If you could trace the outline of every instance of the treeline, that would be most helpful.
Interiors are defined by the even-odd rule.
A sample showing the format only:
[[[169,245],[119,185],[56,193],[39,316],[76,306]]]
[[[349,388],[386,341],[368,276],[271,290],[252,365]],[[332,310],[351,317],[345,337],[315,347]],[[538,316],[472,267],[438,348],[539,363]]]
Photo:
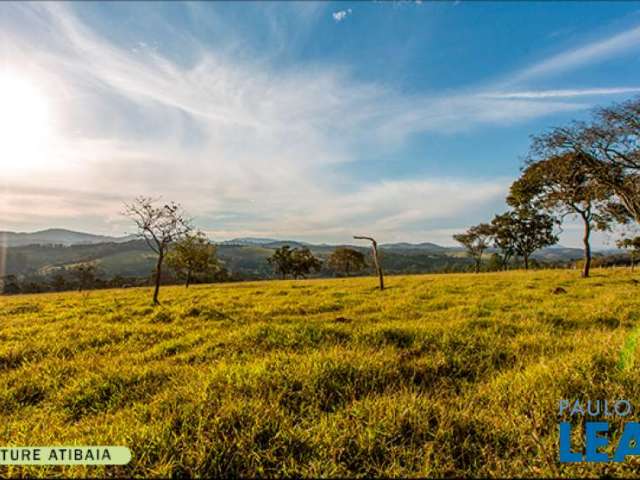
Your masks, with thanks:
[[[514,258],[522,259],[525,268],[529,268],[531,255],[537,250],[557,243],[562,222],[568,217],[578,218],[582,222],[584,257],[582,264],[582,277],[588,277],[592,263],[591,233],[596,230],[611,230],[613,225],[638,225],[640,221],[640,98],[609,107],[596,109],[589,121],[572,123],[562,127],[557,127],[534,137],[521,176],[512,184],[506,201],[510,208],[507,212],[497,215],[489,222],[473,226],[463,233],[453,236],[466,250],[475,263],[476,272],[480,271],[483,254],[491,245],[498,250],[498,260],[504,269],[510,268]],[[632,266],[640,253],[640,237],[632,236],[631,230],[618,243],[618,247],[629,249]]]
[[[31,273],[20,275],[11,274],[0,278],[0,293],[6,294],[35,293],[94,290],[99,289],[139,287],[153,285],[155,284],[155,278],[153,274],[146,276],[128,276],[122,275],[108,276],[93,263],[85,263],[72,267],[59,267],[48,273]],[[199,272],[192,276],[188,283],[212,283],[239,280],[230,275],[224,267],[220,266],[214,270]],[[161,284],[166,285],[173,285],[186,284],[186,278],[180,272],[170,269],[162,273]]]

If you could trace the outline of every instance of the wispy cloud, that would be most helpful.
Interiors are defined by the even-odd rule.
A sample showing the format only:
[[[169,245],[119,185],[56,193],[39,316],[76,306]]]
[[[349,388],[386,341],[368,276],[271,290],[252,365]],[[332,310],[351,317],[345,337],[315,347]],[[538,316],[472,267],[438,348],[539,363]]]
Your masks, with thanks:
[[[597,88],[575,89],[544,90],[536,91],[500,92],[483,94],[485,98],[505,99],[535,99],[558,98],[565,98],[585,96],[615,95],[626,94],[631,94],[640,92],[640,87],[621,87],[617,88]]]
[[[640,25],[604,39],[600,39],[553,56],[529,67],[516,74],[512,79],[513,82],[519,82],[547,75],[556,74],[581,66],[599,61],[628,50],[632,48],[636,48],[640,47]]]
[[[188,46],[193,59],[180,62],[170,58],[163,47],[146,48],[137,41],[127,46],[117,45],[101,36],[75,15],[73,6],[64,4],[29,4],[12,7],[12,15],[0,20],[3,59],[35,77],[55,102],[57,141],[51,146],[49,164],[37,172],[3,171],[10,189],[0,190],[0,221],[13,225],[42,222],[70,224],[74,219],[107,218],[115,228],[127,228],[118,215],[122,200],[138,194],[162,195],[181,201],[216,238],[245,234],[286,235],[337,241],[348,239],[355,229],[373,228],[390,241],[401,237],[417,240],[430,221],[454,218],[461,224],[475,220],[468,216],[501,200],[510,180],[444,179],[379,180],[361,184],[356,179],[334,174],[333,166],[361,159],[369,152],[394,151],[407,143],[414,134],[429,132],[459,132],[487,125],[507,125],[559,112],[579,110],[589,106],[570,97],[622,93],[626,88],[578,90],[487,92],[480,88],[434,96],[406,94],[386,85],[356,79],[341,65],[301,64],[295,68],[279,69],[261,57],[254,62],[230,47],[214,50],[191,37],[173,39]],[[39,26],[38,49],[33,48],[33,37],[23,35],[17,26],[20,16]],[[318,11],[305,9],[301,14],[308,21]],[[67,189],[67,185],[84,185],[86,190]],[[340,22],[351,12],[335,17]]]

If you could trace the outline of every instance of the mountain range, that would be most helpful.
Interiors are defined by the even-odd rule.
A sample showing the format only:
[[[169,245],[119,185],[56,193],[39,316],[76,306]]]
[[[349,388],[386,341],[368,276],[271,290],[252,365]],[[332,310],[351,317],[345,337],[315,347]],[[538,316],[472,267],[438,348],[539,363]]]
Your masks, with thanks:
[[[50,245],[64,245],[66,246],[88,244],[105,243],[111,242],[120,243],[136,239],[135,235],[131,235],[119,237],[104,236],[58,228],[53,228],[34,232],[22,232],[0,231],[0,246]]]
[[[113,236],[100,235],[59,228],[52,228],[34,232],[22,232],[0,231],[0,246],[8,247],[34,245],[61,245],[65,246],[98,244],[103,243],[124,243],[137,239],[137,235]],[[318,250],[333,249],[339,246],[344,246],[357,248],[363,246],[346,244],[333,245],[324,243],[316,244],[298,240],[286,240],[271,238],[242,237],[229,240],[214,242],[218,245],[227,246],[252,246],[272,249],[287,245],[294,248],[304,246]],[[399,242],[393,243],[380,244],[381,249],[403,252],[407,254],[413,253],[438,253],[464,251],[461,247],[454,246],[450,247],[442,246],[429,242],[416,243]],[[581,249],[557,245],[543,250],[552,251],[559,257],[581,254]],[[602,251],[613,253],[612,249]]]
[[[108,277],[118,276],[147,277],[152,270],[155,262],[154,255],[144,241],[132,235],[118,237],[93,234],[54,228],[31,233],[19,232],[0,232],[0,275],[47,275],[59,270],[71,268],[79,264],[91,262]],[[323,261],[339,246],[347,246],[369,255],[370,247],[366,242],[356,245],[343,245],[315,244],[301,241],[264,238],[243,237],[230,240],[215,242],[218,247],[218,256],[233,277],[239,279],[256,279],[272,277],[272,270],[266,259],[278,248],[284,245],[308,248]],[[461,247],[441,246],[430,242],[416,243],[399,242],[380,245],[383,267],[387,273],[423,273],[467,270],[472,262]],[[582,249],[555,246],[537,251],[532,257],[545,262],[565,263],[582,258]],[[333,275],[330,270],[322,270],[321,276]],[[618,253],[610,250],[599,254]],[[495,250],[489,248],[488,255]]]

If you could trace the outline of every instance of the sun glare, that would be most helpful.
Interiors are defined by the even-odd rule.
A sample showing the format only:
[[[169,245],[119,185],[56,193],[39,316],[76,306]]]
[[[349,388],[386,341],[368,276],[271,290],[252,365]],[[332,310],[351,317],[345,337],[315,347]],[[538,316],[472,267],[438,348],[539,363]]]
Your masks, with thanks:
[[[47,100],[35,83],[29,79],[21,77],[10,72],[0,71],[0,165],[10,170],[31,169],[43,165],[47,155],[47,148],[51,134],[49,108]]]

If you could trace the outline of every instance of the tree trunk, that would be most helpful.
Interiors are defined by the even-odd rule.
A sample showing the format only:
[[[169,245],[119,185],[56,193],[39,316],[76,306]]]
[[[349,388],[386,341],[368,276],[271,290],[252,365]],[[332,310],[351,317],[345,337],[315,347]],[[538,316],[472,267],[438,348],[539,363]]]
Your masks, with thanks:
[[[525,266],[525,270],[528,270],[529,268],[529,259],[528,255],[524,255],[523,257]]]
[[[478,258],[475,262],[475,273],[479,273],[480,271],[481,260],[479,259]]]
[[[376,240],[371,237],[358,236],[354,236],[354,239],[363,239],[371,241],[372,245],[372,249],[374,264],[377,274],[379,278],[379,286],[380,290],[384,290],[384,281],[383,274],[378,258],[377,244]]]
[[[190,268],[187,272],[187,274],[185,286],[187,289],[190,285],[191,281],[191,272]]]
[[[589,220],[583,216],[584,224],[585,222],[584,231],[583,241],[584,249],[584,264],[582,273],[582,277],[585,278],[589,277],[591,262],[592,258],[591,254],[590,241],[591,226]]]
[[[377,244],[374,239],[372,243],[372,247],[373,253],[374,263],[379,279],[379,286],[380,290],[384,290],[384,281],[383,274],[378,258]]]
[[[158,299],[160,286],[162,268],[163,256],[162,252],[158,257],[156,268],[155,283],[155,288],[153,297],[153,301],[154,305],[158,305],[160,303]]]

